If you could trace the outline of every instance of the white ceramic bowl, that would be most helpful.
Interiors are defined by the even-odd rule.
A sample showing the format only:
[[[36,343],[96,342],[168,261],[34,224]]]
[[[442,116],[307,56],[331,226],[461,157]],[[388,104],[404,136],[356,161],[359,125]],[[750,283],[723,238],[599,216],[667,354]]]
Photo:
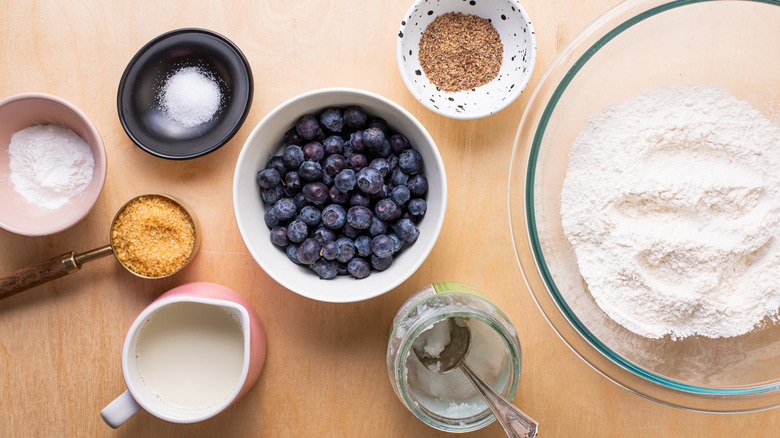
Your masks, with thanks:
[[[407,87],[417,100],[431,110],[444,116],[457,119],[475,119],[491,115],[505,108],[519,96],[530,80],[536,60],[536,38],[529,16],[518,2],[513,0],[482,0],[476,1],[454,0],[417,0],[411,7],[401,22],[396,47],[397,60],[400,73]],[[503,49],[503,61],[498,75],[490,82],[474,89],[456,92],[446,92],[439,89],[426,77],[418,59],[419,42],[424,31],[436,17],[449,12],[459,12],[489,19],[501,38]]]
[[[395,103],[381,96],[365,91],[346,88],[329,88],[307,92],[293,98],[277,107],[261,120],[248,137],[240,153],[235,169],[233,185],[233,202],[235,218],[241,235],[249,251],[264,271],[283,286],[305,297],[325,302],[353,302],[376,297],[396,287],[411,276],[425,260],[435,244],[443,224],[447,198],[446,176],[442,160],[434,141],[423,126],[407,111]],[[358,280],[348,275],[322,281],[311,269],[295,264],[288,259],[285,252],[271,243],[269,231],[264,219],[266,208],[261,198],[256,176],[257,171],[263,169],[270,158],[281,153],[284,134],[292,127],[300,116],[310,113],[314,114],[330,106],[346,107],[351,105],[359,105],[370,115],[383,118],[393,131],[403,133],[422,156],[424,163],[424,171],[429,183],[426,199],[428,206],[426,214],[418,225],[420,231],[419,238],[396,256],[391,267],[384,271],[372,271],[368,277]]]
[[[61,98],[52,95],[40,93],[22,93],[0,100],[0,206],[0,227],[13,233],[29,236],[38,236],[54,234],[70,227],[85,217],[94,205],[101,192],[105,182],[107,167],[106,154],[103,141],[93,122],[77,107]],[[50,209],[36,205],[28,201],[15,190],[10,180],[10,158],[8,150],[11,137],[17,131],[38,124],[55,124],[71,129],[89,144],[93,155],[94,163],[92,179],[89,185],[60,208]]]

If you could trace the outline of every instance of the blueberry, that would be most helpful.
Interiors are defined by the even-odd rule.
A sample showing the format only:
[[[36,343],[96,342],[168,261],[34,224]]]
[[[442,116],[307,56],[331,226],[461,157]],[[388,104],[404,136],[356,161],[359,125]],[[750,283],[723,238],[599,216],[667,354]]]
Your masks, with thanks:
[[[310,202],[318,205],[322,205],[326,203],[329,198],[329,190],[326,185],[320,182],[311,182],[304,185],[302,192],[304,195],[306,200]]]
[[[323,140],[322,144],[324,148],[325,153],[330,154],[342,154],[344,147],[344,142],[343,138],[337,135],[332,135]]]
[[[328,173],[323,171],[321,182],[322,182],[328,186],[332,186],[333,182],[333,176],[332,176]]]
[[[335,241],[339,251],[338,256],[335,258],[340,262],[345,263],[352,259],[356,252],[356,248],[354,244],[353,240],[347,237],[341,237]]]
[[[323,209],[322,214],[322,219],[323,225],[331,229],[336,229],[341,228],[345,225],[346,221],[346,213],[343,207],[337,204],[330,204]]]
[[[320,226],[313,232],[313,237],[322,244],[325,244],[330,241],[334,241],[336,238],[336,233],[332,230],[324,226]]]
[[[290,260],[296,264],[300,265],[302,264],[298,258],[297,254],[299,246],[299,245],[292,243],[285,248],[285,250],[286,254],[289,260]]]
[[[256,180],[259,185],[264,189],[272,188],[278,185],[281,180],[279,172],[273,168],[269,168],[258,172],[256,176]]]
[[[409,189],[411,194],[415,196],[421,196],[427,191],[428,187],[428,182],[426,177],[422,174],[413,175],[408,181],[406,185]]]
[[[375,194],[382,189],[383,181],[382,177],[379,171],[370,167],[363,167],[357,174],[357,184],[361,191],[370,195]]]
[[[357,180],[355,171],[351,169],[345,169],[340,172],[334,177],[334,185],[340,192],[347,193],[354,188],[357,183]]]
[[[348,270],[347,269],[347,264],[343,263],[338,263],[337,261],[338,265],[338,275],[340,275],[344,276],[349,274]]]
[[[298,134],[294,126],[284,134],[284,145],[298,145],[303,144],[303,140]]]
[[[378,218],[384,221],[393,221],[398,218],[401,214],[401,210],[396,203],[389,198],[385,198],[387,199],[382,199],[377,202],[374,209],[374,212]]]
[[[364,193],[359,191],[355,191],[351,196],[349,202],[351,206],[359,205],[367,207],[370,206],[370,200],[369,196]]]
[[[389,139],[391,146],[393,154],[399,155],[405,151],[411,148],[411,146],[407,138],[402,134],[397,133],[392,135]]]
[[[353,147],[347,142],[345,142],[342,154],[348,161],[350,156],[351,156],[355,153]]]
[[[392,190],[391,186],[388,184],[383,182],[380,187],[380,188],[377,192],[372,195],[371,195],[373,199],[378,200],[380,200],[385,199],[390,197]]]
[[[365,235],[359,235],[354,241],[355,246],[357,251],[357,254],[361,257],[368,257],[372,254],[371,243],[372,239]]]
[[[391,174],[393,173],[391,172],[397,168],[398,168],[399,159],[397,155],[391,155],[391,156],[387,158],[387,159]]]
[[[351,133],[348,141],[347,142],[352,149],[354,153],[362,153],[367,149],[363,141],[363,131],[356,131]]]
[[[319,209],[311,205],[307,205],[300,209],[299,216],[298,218],[309,227],[316,227],[320,223],[321,219],[321,213]]]
[[[280,225],[281,221],[277,218],[274,212],[273,208],[268,208],[270,209],[267,209],[264,215],[264,219],[267,226],[272,229]]]
[[[369,166],[379,171],[383,178],[389,174],[390,170],[389,162],[384,158],[380,158],[373,159],[369,165]]]
[[[391,233],[387,235],[393,240],[394,244],[393,253],[397,253],[402,249],[403,245],[403,243],[398,236],[394,233]]]
[[[348,164],[349,168],[355,171],[358,171],[364,167],[366,167],[368,163],[365,155],[361,153],[353,153],[348,159]]]
[[[357,106],[346,107],[343,114],[344,124],[349,127],[354,129],[358,129],[362,128],[367,123],[368,117],[365,111],[361,107]]]
[[[307,238],[297,247],[297,257],[300,262],[307,265],[310,265],[320,258],[319,254],[322,246],[316,239],[312,238]]]
[[[373,216],[371,224],[369,228],[369,235],[372,237],[382,234],[386,234],[388,229],[387,223],[380,219],[376,216]]]
[[[378,118],[373,118],[368,124],[369,129],[370,128],[376,128],[382,131],[385,136],[389,133],[387,122],[384,119],[376,117]]]
[[[370,209],[366,207],[362,206],[352,206],[347,212],[347,223],[354,228],[361,230],[369,228],[373,217],[373,215]]]
[[[297,133],[302,139],[307,140],[311,140],[316,138],[322,135],[322,131],[320,126],[317,120],[313,115],[308,114],[299,118],[296,124],[295,129]]]
[[[300,146],[294,145],[290,145],[285,148],[282,156],[284,161],[285,166],[290,169],[297,169],[304,161],[304,155],[302,150]]]
[[[339,271],[339,266],[337,262],[329,260],[322,258],[318,258],[311,266],[312,270],[318,275],[320,279],[330,279],[334,278],[338,275]]]
[[[334,185],[330,188],[329,193],[330,199],[332,203],[339,204],[346,204],[349,199],[349,194],[341,191]]]
[[[286,221],[292,219],[295,215],[297,211],[297,207],[291,198],[283,198],[274,203],[272,209],[274,214],[278,219],[282,221]]]
[[[347,162],[346,158],[342,155],[338,154],[333,154],[325,157],[324,167],[324,171],[329,175],[335,177],[338,173],[347,168]]]
[[[265,203],[269,204],[269,205],[273,204],[283,197],[285,196],[285,191],[280,184],[272,188],[264,189],[261,193],[261,197]]]
[[[273,156],[267,163],[265,167],[267,169],[272,169],[270,168],[276,169],[280,176],[287,172],[287,168],[282,157],[283,156]]]
[[[290,171],[285,174],[284,179],[285,192],[290,196],[294,196],[295,195],[290,193],[295,193],[300,189],[302,184],[300,176],[297,171]]]
[[[348,273],[357,279],[365,278],[370,275],[370,265],[364,258],[356,257],[348,262],[347,267]]]
[[[400,185],[393,188],[391,192],[391,196],[390,199],[399,206],[403,206],[409,200],[411,196],[410,191],[408,187],[404,185]]]
[[[292,220],[288,225],[286,231],[286,235],[288,239],[292,242],[297,243],[301,243],[307,238],[308,234],[308,227],[303,221],[299,220]]]
[[[321,125],[325,127],[328,131],[339,133],[342,129],[344,124],[344,120],[342,114],[342,110],[339,108],[332,107],[324,110],[320,116],[320,121]]]
[[[335,260],[339,253],[338,245],[333,241],[328,241],[324,243],[320,252],[321,257],[325,258],[327,260]]]
[[[390,157],[392,153],[392,149],[390,144],[388,140],[386,139],[385,139],[376,154],[381,157],[385,158],[389,158]]]
[[[379,257],[374,254],[372,254],[370,258],[371,262],[371,266],[378,271],[383,271],[387,269],[392,265],[393,259],[392,255],[383,258]]]
[[[362,230],[357,229],[348,224],[345,224],[342,228],[342,232],[344,236],[354,240],[355,239],[361,235]]]
[[[393,240],[387,235],[382,234],[373,238],[371,242],[371,249],[373,254],[381,258],[385,258],[393,255],[394,244]]]
[[[304,160],[313,161],[319,161],[323,159],[325,155],[325,150],[321,142],[316,141],[312,141],[305,144],[302,149],[304,156]]]
[[[303,161],[298,170],[299,175],[303,180],[310,181],[317,181],[322,179],[323,170],[321,165],[319,162],[307,160],[308,161]]]
[[[270,233],[270,239],[273,244],[282,247],[286,247],[289,243],[287,235],[287,228],[283,226],[277,226],[272,229]]]
[[[297,210],[301,210],[304,206],[308,205],[308,201],[305,198],[304,194],[302,193],[298,193],[292,198]]]
[[[415,216],[420,216],[424,215],[427,209],[427,204],[425,200],[421,198],[417,198],[410,200],[407,206],[407,211],[411,214]]]
[[[410,176],[404,172],[399,166],[392,171],[391,176],[391,181],[394,186],[406,185]]]
[[[417,239],[419,235],[419,231],[417,227],[408,219],[404,218],[399,220],[394,226],[395,232],[400,239],[401,240],[406,243],[414,243]]]
[[[364,143],[368,151],[375,154],[378,154],[382,148],[385,140],[385,135],[381,129],[374,127],[364,130],[362,138]]]
[[[422,157],[419,152],[413,149],[409,149],[400,154],[399,159],[399,166],[406,174],[413,175],[419,173],[422,169]]]

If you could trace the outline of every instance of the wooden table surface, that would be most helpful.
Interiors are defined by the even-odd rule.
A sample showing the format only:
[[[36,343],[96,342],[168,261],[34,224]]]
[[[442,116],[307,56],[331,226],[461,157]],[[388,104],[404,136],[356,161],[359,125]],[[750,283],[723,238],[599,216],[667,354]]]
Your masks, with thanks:
[[[183,1],[3,0],[0,5],[0,98],[21,92],[47,92],[73,102],[95,122],[105,141],[109,168],[104,190],[90,214],[76,226],[52,236],[31,238],[0,231],[0,271],[7,272],[70,250],[82,251],[107,244],[110,218],[127,199],[149,191],[176,194],[194,207],[206,232],[201,249],[193,263],[173,277],[157,281],[136,279],[110,258],[92,262],[80,272],[0,302],[0,437],[104,436],[433,437],[446,435],[423,424],[404,408],[390,387],[385,366],[386,341],[392,317],[410,292],[432,281],[459,280],[482,287],[506,312],[517,327],[524,351],[521,386],[515,403],[541,423],[541,437],[729,437],[778,436],[780,410],[726,416],[689,412],[648,401],[610,382],[577,357],[548,325],[526,288],[510,242],[506,195],[509,160],[517,126],[533,89],[554,57],[577,32],[618,1],[523,0],[538,37],[538,62],[528,89],[511,106],[494,116],[474,121],[450,120],[429,111],[412,97],[399,76],[395,58],[396,30],[412,0]],[[400,103],[424,124],[437,143],[447,169],[450,199],[440,239],[423,266],[409,280],[386,295],[364,302],[336,305],[306,300],[276,284],[254,261],[241,240],[232,212],[231,189],[235,161],[251,129],[274,107],[299,93],[329,86],[349,86],[373,91]],[[115,432],[102,422],[98,412],[125,389],[120,366],[121,346],[133,318],[152,300],[170,288],[191,281],[212,281],[235,289],[255,306],[267,330],[268,354],[262,377],[247,396],[218,416],[197,425],[173,425],[142,411]],[[135,52],[155,36],[179,27],[204,27],[224,34],[242,49],[254,70],[255,94],[251,112],[239,133],[221,149],[200,159],[178,162],[155,158],[135,147],[121,128],[115,108],[119,77]],[[468,436],[481,437],[504,436],[495,423]]]

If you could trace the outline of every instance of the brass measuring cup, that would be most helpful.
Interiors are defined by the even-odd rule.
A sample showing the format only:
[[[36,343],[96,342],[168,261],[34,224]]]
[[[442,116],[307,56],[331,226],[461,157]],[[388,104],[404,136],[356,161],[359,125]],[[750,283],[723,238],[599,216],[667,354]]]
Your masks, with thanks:
[[[147,194],[134,197],[125,203],[117,212],[112,221],[109,234],[109,244],[105,246],[81,253],[76,253],[72,251],[0,277],[0,299],[2,299],[80,270],[85,263],[113,254],[117,260],[127,271],[139,277],[156,279],[168,277],[179,271],[190,262],[197,252],[200,244],[200,227],[197,219],[190,208],[180,200],[169,195],[159,194]],[[135,201],[145,197],[160,197],[170,201],[182,208],[189,218],[192,224],[194,233],[194,241],[192,249],[185,262],[172,271],[163,275],[151,277],[136,272],[128,266],[116,255],[113,236],[114,226],[127,207]]]

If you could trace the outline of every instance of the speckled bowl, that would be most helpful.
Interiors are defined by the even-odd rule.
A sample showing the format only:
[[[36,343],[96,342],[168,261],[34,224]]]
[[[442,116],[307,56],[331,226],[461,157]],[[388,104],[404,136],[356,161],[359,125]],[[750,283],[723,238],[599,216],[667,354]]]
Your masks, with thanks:
[[[8,97],[0,101],[0,206],[0,227],[6,230],[20,235],[35,236],[49,235],[65,230],[78,222],[86,216],[94,205],[101,192],[105,182],[107,167],[106,154],[103,141],[95,125],[82,111],[72,104],[56,96],[40,93],[24,93]],[[71,129],[88,143],[91,149],[94,161],[93,174],[90,184],[61,207],[56,209],[45,208],[31,203],[15,190],[10,179],[10,157],[8,152],[11,136],[17,131],[38,124],[55,124]]]
[[[476,119],[491,115],[505,108],[519,96],[529,82],[536,60],[536,38],[529,16],[518,2],[513,0],[418,0],[411,7],[401,22],[396,47],[397,60],[400,73],[407,87],[417,100],[431,110],[444,116],[457,119]],[[419,42],[424,31],[435,18],[448,12],[461,12],[489,19],[499,34],[503,45],[503,61],[498,75],[491,82],[470,90],[455,92],[443,92],[427,78],[418,59]]]

